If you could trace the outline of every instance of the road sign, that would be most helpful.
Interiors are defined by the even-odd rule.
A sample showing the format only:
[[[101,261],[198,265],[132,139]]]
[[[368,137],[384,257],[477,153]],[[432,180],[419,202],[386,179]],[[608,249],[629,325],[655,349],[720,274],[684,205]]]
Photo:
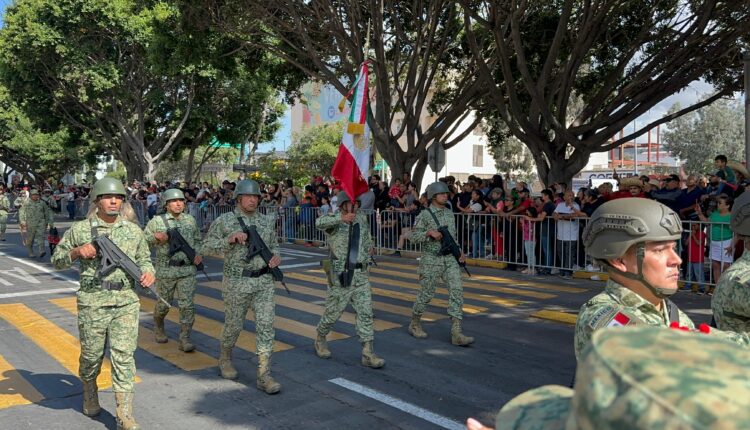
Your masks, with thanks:
[[[437,173],[445,167],[445,150],[442,144],[438,142],[433,142],[433,143],[428,150],[428,163],[430,167],[433,171]]]
[[[236,172],[246,172],[244,173],[258,171],[258,167],[250,165],[238,164],[233,164],[232,170]]]

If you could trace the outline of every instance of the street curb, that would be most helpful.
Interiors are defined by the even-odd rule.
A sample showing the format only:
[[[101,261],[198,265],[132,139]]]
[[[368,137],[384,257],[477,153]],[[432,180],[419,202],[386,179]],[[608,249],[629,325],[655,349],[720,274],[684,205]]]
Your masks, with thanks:
[[[581,279],[594,280],[590,277],[595,276],[595,275],[599,277],[599,281],[608,281],[608,274],[600,272],[581,271],[577,271],[572,274],[573,279]]]

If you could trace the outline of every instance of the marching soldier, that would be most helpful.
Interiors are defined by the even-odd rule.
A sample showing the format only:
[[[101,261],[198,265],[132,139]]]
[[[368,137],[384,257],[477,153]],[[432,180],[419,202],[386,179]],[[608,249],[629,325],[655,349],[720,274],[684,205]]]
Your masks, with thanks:
[[[5,235],[7,226],[8,214],[10,207],[10,203],[5,191],[5,187],[2,185],[0,185],[0,241],[5,241]]]
[[[202,239],[196,220],[190,214],[184,213],[185,199],[183,192],[178,189],[167,189],[162,196],[165,207],[165,213],[152,219],[146,226],[145,233],[149,245],[156,248],[156,291],[170,303],[177,291],[181,330],[178,348],[185,352],[191,352],[196,348],[190,339],[191,330],[195,319],[194,297],[196,288],[196,266],[202,262],[200,248]],[[157,299],[154,312],[155,340],[159,343],[167,343],[167,338],[164,328],[164,320],[170,309]],[[183,251],[169,255],[169,229],[175,229],[195,252],[195,257],[191,262]]]
[[[422,244],[423,253],[420,260],[419,270],[420,280],[420,289],[413,307],[412,319],[408,329],[409,333],[413,336],[420,339],[428,337],[421,327],[421,317],[434,295],[437,283],[442,278],[449,290],[449,304],[448,313],[452,319],[451,334],[451,341],[452,345],[466,346],[474,342],[473,337],[465,336],[461,329],[463,298],[463,291],[459,264],[451,254],[444,255],[440,253],[442,236],[438,228],[446,226],[452,237],[456,237],[455,219],[452,210],[446,206],[449,191],[447,185],[442,182],[435,182],[428,186],[426,192],[431,205],[417,216],[411,239],[414,244]],[[462,251],[459,261],[464,262],[465,257]]]
[[[135,221],[135,214],[131,206],[125,200],[126,193],[120,181],[108,176],[96,182],[91,194],[92,204],[86,219],[75,223],[65,233],[52,258],[52,262],[58,270],[68,268],[78,259],[80,266],[80,288],[77,294],[78,321],[81,349],[79,374],[83,384],[83,414],[94,417],[100,413],[96,381],[102,365],[105,343],[108,339],[112,364],[112,378],[116,401],[116,420],[118,429],[131,430],[140,428],[132,416],[135,372],[134,354],[137,344],[140,303],[134,288],[137,281],[146,288],[154,283],[154,271],[150,258],[150,251],[145,236]],[[133,279],[119,267],[106,276],[96,276],[102,262],[97,256],[98,250],[92,243],[93,238],[105,234],[123,252],[132,259],[142,272],[140,279]]]
[[[344,191],[338,193],[339,212],[321,217],[316,220],[316,228],[325,232],[330,246],[331,260],[328,268],[329,278],[328,294],[324,313],[317,328],[318,335],[314,344],[317,357],[330,359],[331,353],[327,345],[326,337],[334,323],[339,319],[347,305],[351,302],[356,314],[356,330],[363,346],[362,355],[362,365],[373,368],[381,368],[386,362],[373,352],[373,317],[371,291],[368,275],[369,262],[374,248],[366,216],[357,210],[357,206]]]
[[[242,180],[237,183],[235,194],[237,201],[235,210],[220,216],[211,225],[202,249],[206,255],[224,255],[223,282],[223,296],[225,304],[225,321],[221,336],[221,345],[219,367],[221,376],[226,379],[236,379],[238,374],[231,361],[231,352],[241,331],[249,307],[254,311],[257,336],[258,369],[256,387],[270,395],[280,392],[281,385],[273,379],[270,372],[274,335],[273,321],[275,314],[275,303],[274,299],[275,287],[271,269],[280,265],[281,261],[277,240],[274,217],[257,212],[261,194],[259,184],[253,180]],[[247,227],[256,227],[259,236],[274,255],[267,264],[260,255],[256,255],[248,260],[248,240]]]
[[[27,231],[26,244],[29,253],[29,257],[36,257],[35,248],[39,250],[39,258],[46,256],[46,250],[44,244],[47,227],[52,228],[54,224],[52,212],[48,205],[40,197],[38,190],[35,189],[30,191],[30,199],[25,202],[19,210],[19,225],[22,231]]]
[[[681,238],[682,224],[678,215],[668,207],[653,200],[635,197],[610,201],[599,207],[593,214],[583,233],[583,241],[587,253],[607,269],[609,279],[603,292],[595,296],[583,305],[577,317],[574,340],[576,358],[580,359],[594,332],[604,327],[639,325],[667,327],[674,325],[690,330],[695,330],[695,323],[668,298],[677,292],[681,259],[676,250],[677,242]],[[716,330],[704,326],[700,329],[742,344],[748,344],[750,336]]]

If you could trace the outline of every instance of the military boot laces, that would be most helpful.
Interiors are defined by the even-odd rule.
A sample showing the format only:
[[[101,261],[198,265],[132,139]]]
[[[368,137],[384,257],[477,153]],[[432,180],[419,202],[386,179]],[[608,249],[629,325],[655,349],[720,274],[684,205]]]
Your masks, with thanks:
[[[221,377],[225,379],[237,379],[238,373],[231,361],[231,348],[221,348],[220,355],[218,365],[220,372]]]
[[[165,332],[164,323],[164,318],[154,315],[154,322],[155,328],[154,332],[155,336],[155,341],[158,343],[167,343],[168,340]]]
[[[85,381],[84,379],[83,384],[83,407],[82,409],[85,416],[92,417],[98,416],[101,411],[98,398],[98,388],[95,380]]]
[[[181,327],[180,337],[180,341],[178,347],[180,351],[187,352],[191,352],[195,350],[195,345],[191,342],[190,338],[191,328],[189,324],[182,324]]]
[[[381,358],[376,355],[373,349],[373,341],[363,342],[362,359],[362,365],[375,369],[382,368],[385,364],[385,360]]]
[[[281,384],[280,384],[274,380],[270,373],[270,354],[261,354],[258,356],[259,362],[257,374],[257,388],[262,391],[268,394],[277,394],[281,389]]]
[[[427,338],[427,334],[423,331],[420,320],[422,315],[413,314],[412,318],[408,328],[408,332],[414,337],[420,339]]]
[[[141,427],[136,423],[134,418],[132,415],[133,410],[132,405],[133,397],[133,393],[115,393],[116,403],[116,414],[117,430],[140,430]]]
[[[464,335],[461,331],[461,320],[452,317],[451,338],[451,344],[459,346],[466,346],[474,342],[474,338],[469,336]]]
[[[327,359],[331,357],[331,353],[328,347],[326,336],[319,334],[318,335],[314,343],[316,355],[320,358]]]

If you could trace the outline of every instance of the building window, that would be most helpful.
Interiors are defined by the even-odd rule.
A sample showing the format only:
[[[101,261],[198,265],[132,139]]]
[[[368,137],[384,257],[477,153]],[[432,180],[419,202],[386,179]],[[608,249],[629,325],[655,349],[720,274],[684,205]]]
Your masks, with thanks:
[[[473,163],[472,161],[473,167],[483,167],[483,145],[473,145]]]

